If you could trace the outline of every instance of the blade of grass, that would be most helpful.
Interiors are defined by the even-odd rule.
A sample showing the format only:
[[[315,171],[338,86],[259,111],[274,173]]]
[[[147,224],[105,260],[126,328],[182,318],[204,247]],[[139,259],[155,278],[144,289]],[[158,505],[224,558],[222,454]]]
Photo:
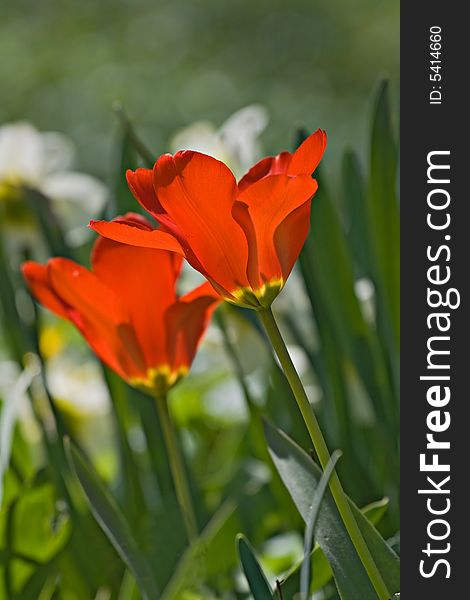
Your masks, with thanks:
[[[123,561],[133,574],[139,586],[141,592],[145,600],[153,600],[159,596],[155,580],[146,558],[140,550],[134,538],[127,522],[117,506],[95,473],[75,446],[68,441],[66,445],[67,458],[79,481],[93,515]]]
[[[372,587],[365,571],[339,515],[329,491],[327,491],[321,505],[315,529],[315,538],[327,557],[333,571],[342,600],[376,600],[377,595]],[[309,456],[281,431],[265,422],[265,431],[272,458],[304,521],[308,521],[312,499],[321,477],[321,471]],[[392,594],[399,589],[399,559],[379,534],[352,501],[348,499],[352,513],[382,576]]]
[[[273,596],[273,592],[265,575],[257,559],[254,551],[246,538],[242,534],[238,534],[237,539],[237,546],[240,562],[254,600],[272,600]]]
[[[400,281],[399,258],[399,242],[400,238],[399,209],[397,197],[397,174],[398,156],[393,132],[389,96],[389,86],[387,81],[382,81],[379,86],[376,97],[373,115],[370,154],[370,177],[368,195],[368,211],[373,247],[378,306],[378,326],[382,341],[388,353],[396,393],[398,393],[398,356],[400,327],[399,298]]]
[[[304,542],[304,558],[300,572],[300,592],[301,600],[308,600],[310,589],[311,562],[310,555],[312,551],[314,536],[314,531],[318,516],[321,503],[328,487],[328,483],[338,461],[341,456],[341,452],[337,450],[332,453],[330,460],[322,474],[314,495],[307,524],[305,531]]]

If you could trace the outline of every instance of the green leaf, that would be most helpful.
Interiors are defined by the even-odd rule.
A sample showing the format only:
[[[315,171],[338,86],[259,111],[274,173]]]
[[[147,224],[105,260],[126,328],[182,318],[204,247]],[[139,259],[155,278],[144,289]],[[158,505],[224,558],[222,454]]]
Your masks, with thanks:
[[[313,579],[310,585],[310,592],[313,593],[324,587],[331,579],[333,575],[330,565],[320,546],[316,545],[311,555],[311,570],[313,574]],[[298,592],[300,588],[300,572],[303,561],[300,561],[289,570],[285,575],[281,583],[281,588],[284,594],[288,598],[293,598]]]
[[[317,325],[321,343],[320,358],[326,371],[321,378],[325,394],[334,410],[330,410],[332,423],[328,429],[331,438],[338,430],[341,436],[334,437],[335,445],[344,449],[346,458],[341,467],[345,468],[351,456],[360,456],[359,449],[362,443],[361,439],[356,440],[350,426],[351,420],[350,410],[351,400],[345,391],[346,368],[352,369],[357,372],[366,389],[375,409],[376,423],[392,457],[396,446],[397,403],[391,391],[390,381],[383,352],[374,329],[365,319],[355,292],[355,275],[353,261],[339,213],[320,173],[318,191],[312,204],[311,230],[300,256],[299,263]],[[389,470],[395,477],[396,461],[390,461]]]
[[[123,561],[133,574],[139,586],[141,592],[145,600],[152,600],[158,597],[158,593],[156,583],[146,558],[140,550],[132,534],[127,522],[112,498],[101,482],[97,475],[87,463],[77,448],[67,441],[66,448],[69,461],[80,483],[94,517],[109,539]]]
[[[126,173],[127,169],[135,170],[138,166],[138,159],[137,154],[131,140],[131,135],[127,127],[121,127],[119,133],[120,139],[118,143],[119,149],[119,154],[116,161],[117,165],[116,171],[113,178],[114,184],[114,202],[108,207],[108,211],[113,213],[106,216],[112,219],[116,214],[120,215],[130,211],[135,211],[137,207],[135,199],[132,195],[127,184]]]
[[[319,188],[312,205],[311,222],[311,230],[300,256],[299,262],[309,298],[317,322],[322,343],[322,347],[329,342],[324,339],[332,340],[337,354],[339,348],[355,364],[369,392],[376,391],[375,375],[371,368],[376,362],[371,348],[370,329],[364,318],[354,289],[355,275],[351,256],[337,209],[320,174],[319,179]]]
[[[383,497],[385,498],[373,502],[361,509],[362,514],[374,525],[377,525],[385,514],[389,506],[390,501],[387,497]]]
[[[53,256],[59,256],[68,258],[72,258],[72,253],[65,241],[61,225],[57,216],[52,210],[49,198],[37,190],[30,188],[26,188],[24,194],[29,210],[33,214],[49,248],[50,252]]]
[[[370,158],[370,175],[368,203],[370,230],[372,237],[378,299],[378,310],[379,324],[383,337],[387,344],[392,359],[396,358],[399,345],[400,322],[399,305],[400,276],[399,265],[399,238],[400,234],[399,211],[397,196],[397,174],[398,156],[392,128],[388,81],[383,81],[379,87],[375,104],[372,127]]]
[[[114,218],[117,214],[121,215],[130,211],[135,213],[138,209],[138,204],[129,189],[126,177],[126,172],[128,169],[135,170],[143,164],[145,167],[151,169],[155,163],[155,158],[142,142],[136,133],[133,125],[120,103],[115,103],[114,107],[114,111],[119,121],[118,139],[116,144],[117,150],[114,162],[116,166],[113,178],[114,186],[113,201],[107,205],[105,218],[110,219]]]
[[[317,544],[310,556],[313,579],[310,586],[310,592],[313,593],[324,587],[330,580],[333,576],[331,568],[325,555],[318,544]],[[300,561],[290,569],[283,579],[282,584],[282,590],[288,598],[293,597],[300,588],[300,569],[303,561]],[[385,513],[388,507],[389,499],[385,498],[376,502],[370,504],[361,509],[361,511],[373,525],[377,524]]]
[[[126,570],[123,577],[119,591],[117,600],[137,600],[138,589],[134,579],[130,571]]]
[[[31,488],[27,488],[13,501],[8,510],[7,536],[9,540],[9,550],[12,555],[23,555],[31,560],[41,563],[46,563],[64,547],[70,537],[71,527],[68,515],[57,502],[56,491],[51,484],[45,483]]]
[[[172,578],[166,587],[162,596],[162,600],[179,600],[185,590],[196,585],[202,574],[206,580],[215,574],[225,572],[236,564],[236,554],[233,542],[236,533],[240,530],[241,524],[237,508],[237,503],[230,498],[217,511],[196,541],[185,552],[176,568]]]
[[[25,352],[32,349],[31,341],[28,330],[20,316],[16,302],[16,288],[15,273],[13,273],[4,247],[3,240],[0,239],[0,279],[1,283],[0,304],[0,313],[2,329],[5,341],[13,358],[22,369],[23,357]]]
[[[233,542],[238,532],[258,530],[263,520],[267,518],[267,499],[271,495],[265,484],[255,483],[256,478],[241,472],[236,475],[225,489],[229,494],[232,489],[233,495],[228,496],[219,507],[195,542],[185,551],[173,572],[173,576],[166,586],[162,595],[162,600],[181,600],[186,592],[197,593],[201,588],[201,581],[206,585],[217,584],[221,579],[221,574],[227,574],[234,570],[238,563],[236,546]]]
[[[273,594],[267,579],[256,557],[253,549],[246,538],[241,533],[237,537],[237,544],[238,552],[244,573],[254,600],[272,600]]]
[[[123,130],[126,134],[128,146],[132,147],[137,155],[141,158],[144,163],[146,168],[153,168],[155,161],[155,156],[146,146],[137,134],[133,124],[127,115],[123,107],[118,102],[114,107],[115,112],[119,119]]]
[[[21,600],[37,600],[41,597],[41,593],[45,587],[49,579],[54,575],[53,566],[50,564],[46,564],[36,569],[24,586],[21,591]]]
[[[343,204],[346,220],[349,243],[358,268],[358,275],[372,277],[373,271],[371,262],[372,252],[372,245],[367,203],[367,196],[366,185],[357,154],[352,150],[347,150],[344,154],[342,164]]]
[[[376,600],[376,595],[340,517],[329,490],[321,506],[315,531],[315,538],[325,554],[330,564],[341,596],[343,600]],[[303,519],[307,522],[312,500],[321,478],[322,472],[307,454],[282,432],[265,422],[265,433],[272,458],[281,477],[289,491]],[[399,588],[399,559],[379,534],[352,501],[350,501],[351,508],[373,557],[389,590],[395,593]]]
[[[111,406],[119,452],[119,479],[118,483],[119,501],[127,518],[134,524],[138,522],[145,508],[144,495],[139,476],[139,470],[133,453],[128,440],[128,431],[132,425],[131,420],[128,416],[130,405],[128,391],[129,389],[125,382],[121,379],[106,366],[102,364],[103,368],[104,378],[109,390],[110,396],[113,400]]]
[[[69,545],[72,528],[65,504],[59,501],[53,485],[41,481],[40,476],[32,487],[23,487],[15,498],[0,513],[0,564],[4,565],[6,594],[8,598],[39,598],[38,590],[44,583],[51,570],[51,565],[57,556],[63,552]]]
[[[304,559],[302,562],[300,573],[300,589],[301,597],[308,600],[310,586],[309,583],[310,578],[311,568],[310,556],[314,539],[314,531],[317,521],[319,512],[324,495],[327,489],[328,483],[335,468],[335,466],[342,453],[337,449],[331,456],[325,469],[322,474],[311,503],[310,513],[307,519],[304,540]]]
[[[327,301],[329,317],[339,339],[348,348],[356,337],[367,335],[368,329],[361,312],[358,300],[354,292],[354,274],[350,255],[337,210],[320,173],[318,177],[319,187],[312,204],[311,223],[311,232],[307,239],[303,250],[300,256],[300,264],[310,298],[314,300],[318,292]]]
[[[60,573],[60,588],[64,598],[92,598],[95,590],[101,587],[109,585],[110,581],[116,581],[122,571],[122,561],[101,529],[88,510],[84,515],[80,515],[79,519],[75,518],[74,527],[71,539],[65,550],[54,559],[55,577]],[[90,545],[90,540],[94,541]]]
[[[139,414],[140,422],[146,441],[148,454],[150,465],[151,477],[164,500],[170,498],[174,499],[173,483],[162,432],[157,412],[156,404],[154,400],[143,393],[135,389],[129,389],[130,397]]]

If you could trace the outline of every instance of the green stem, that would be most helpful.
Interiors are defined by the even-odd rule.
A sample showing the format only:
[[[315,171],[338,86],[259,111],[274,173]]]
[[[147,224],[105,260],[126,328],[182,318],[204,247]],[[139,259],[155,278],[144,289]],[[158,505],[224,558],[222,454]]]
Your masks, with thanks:
[[[173,426],[171,422],[166,395],[155,398],[161,426],[170,464],[176,495],[183,517],[189,542],[191,543],[195,541],[197,537],[197,530],[195,514],[193,509],[184,467]]]
[[[312,441],[322,469],[325,470],[330,460],[330,454],[317,420],[278,327],[271,308],[258,311],[260,318],[266,330],[292,390]],[[354,546],[374,588],[379,600],[389,600],[390,594],[376,565],[354,517],[336,471],[334,471],[329,482],[330,489],[338,510]]]

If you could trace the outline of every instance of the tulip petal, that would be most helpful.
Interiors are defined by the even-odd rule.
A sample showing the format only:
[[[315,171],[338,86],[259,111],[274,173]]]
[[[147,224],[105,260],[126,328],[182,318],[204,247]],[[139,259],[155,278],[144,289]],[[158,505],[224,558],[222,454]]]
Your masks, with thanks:
[[[62,318],[69,319],[67,310],[67,306],[55,292],[50,283],[48,273],[48,267],[33,261],[27,261],[22,266],[22,272],[25,279],[30,290],[36,299],[46,308]]]
[[[284,280],[288,277],[301,251],[307,237],[310,226],[310,220],[311,200],[309,200],[297,208],[282,221],[277,228],[274,235],[274,242],[277,255],[279,259]]]
[[[245,189],[240,195],[233,208],[233,216],[245,231],[249,247],[249,258],[247,268],[247,276],[253,289],[258,290],[266,283],[275,280],[281,280],[285,281],[290,271],[284,268],[290,264],[292,256],[300,251],[296,240],[287,240],[294,250],[282,248],[288,255],[286,260],[278,254],[278,248],[275,243],[275,233],[288,216],[310,200],[317,188],[316,182],[309,175],[293,177],[285,175],[273,175],[262,179]],[[283,243],[285,237],[280,235]]]
[[[150,222],[147,218],[139,213],[132,212],[128,212],[124,215],[118,216],[114,218],[112,222],[124,223],[125,224],[133,225],[142,229],[151,231],[155,229],[155,225]]]
[[[326,134],[323,130],[319,129],[318,130],[305,139],[301,145],[297,148],[292,157],[288,170],[288,174],[294,175],[307,174],[313,174],[313,173],[322,159],[326,147],[327,139]]]
[[[110,222],[104,221],[94,221],[92,220],[88,226],[103,237],[125,244],[145,248],[150,248],[168,250],[179,254],[184,255],[181,245],[175,237],[169,233],[158,229],[152,229],[132,221],[114,221]]]
[[[166,333],[163,320],[165,312],[176,300],[176,282],[181,266],[182,260],[180,256],[170,251],[147,248],[140,248],[123,244],[104,238],[98,238],[94,248],[92,258],[93,271],[102,283],[119,295],[120,300],[129,312],[132,325],[140,347],[144,355],[146,367],[150,368],[168,363],[166,352]]]
[[[165,318],[165,325],[167,332],[167,354],[170,360],[171,369],[175,371],[187,368],[191,365],[199,343],[208,325],[213,312],[221,301],[220,295],[216,293],[210,283],[205,283],[181,298],[166,311]]]
[[[284,152],[276,156],[263,159],[253,166],[250,170],[240,181],[238,185],[240,190],[244,190],[257,181],[264,177],[277,174],[300,175],[312,174],[321,160],[326,147],[326,133],[319,129],[309,136],[297,149],[294,153]]]
[[[232,289],[247,285],[246,268],[248,253],[247,241],[241,229],[231,216],[231,210],[236,196],[237,188],[233,174],[223,163],[211,157],[192,151],[178,152],[175,156],[164,155],[157,161],[154,171],[154,187],[160,203],[167,215],[155,217],[167,228],[171,229],[184,249],[187,260],[195,268],[228,292]]]
[[[153,169],[148,169],[140,168],[135,171],[129,170],[126,171],[126,177],[128,185],[132,193],[144,209],[153,215],[163,212],[160,205],[159,205],[153,185]]]
[[[292,154],[288,152],[283,152],[278,155],[273,157],[266,157],[254,165],[241,179],[238,184],[239,190],[243,191],[254,183],[267,176],[271,175],[286,174],[292,157]]]
[[[67,317],[79,330],[97,355],[123,378],[140,375],[146,372],[143,356],[139,348],[126,310],[116,293],[103,285],[95,275],[83,267],[67,259],[55,258],[48,262],[48,276],[51,287],[67,308]]]

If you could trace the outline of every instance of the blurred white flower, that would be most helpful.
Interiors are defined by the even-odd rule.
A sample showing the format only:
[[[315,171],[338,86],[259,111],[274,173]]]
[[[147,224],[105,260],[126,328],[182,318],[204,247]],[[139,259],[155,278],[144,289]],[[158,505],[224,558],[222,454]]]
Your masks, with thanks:
[[[211,123],[206,121],[197,122],[177,132],[170,141],[170,147],[172,152],[185,149],[199,151],[219,159],[228,165],[237,177],[241,177],[261,156],[261,149],[259,141],[259,136],[265,128],[268,122],[268,114],[266,109],[259,105],[250,105],[236,112],[218,129]]]
[[[373,283],[369,278],[364,277],[356,280],[354,286],[355,293],[360,303],[360,306],[365,320],[369,323],[374,323],[376,310],[375,303],[375,288]]]
[[[88,234],[87,225],[90,218],[99,217],[107,198],[107,188],[94,177],[70,170],[74,156],[74,147],[70,140],[60,133],[41,133],[33,126],[26,122],[18,122],[0,126],[0,201],[8,199],[8,195],[18,193],[22,187],[29,187],[38,190],[51,200],[53,210],[62,222],[69,244],[78,245],[84,241]]]
[[[208,390],[204,402],[205,408],[208,414],[217,419],[232,423],[246,423],[248,416],[246,402],[242,391],[236,379],[232,377],[217,384]]]
[[[108,412],[110,403],[109,394],[98,367],[96,363],[92,361],[81,362],[71,353],[64,352],[57,355],[46,362],[46,378],[49,390],[54,400],[61,408],[74,415],[83,417],[104,415]]]

